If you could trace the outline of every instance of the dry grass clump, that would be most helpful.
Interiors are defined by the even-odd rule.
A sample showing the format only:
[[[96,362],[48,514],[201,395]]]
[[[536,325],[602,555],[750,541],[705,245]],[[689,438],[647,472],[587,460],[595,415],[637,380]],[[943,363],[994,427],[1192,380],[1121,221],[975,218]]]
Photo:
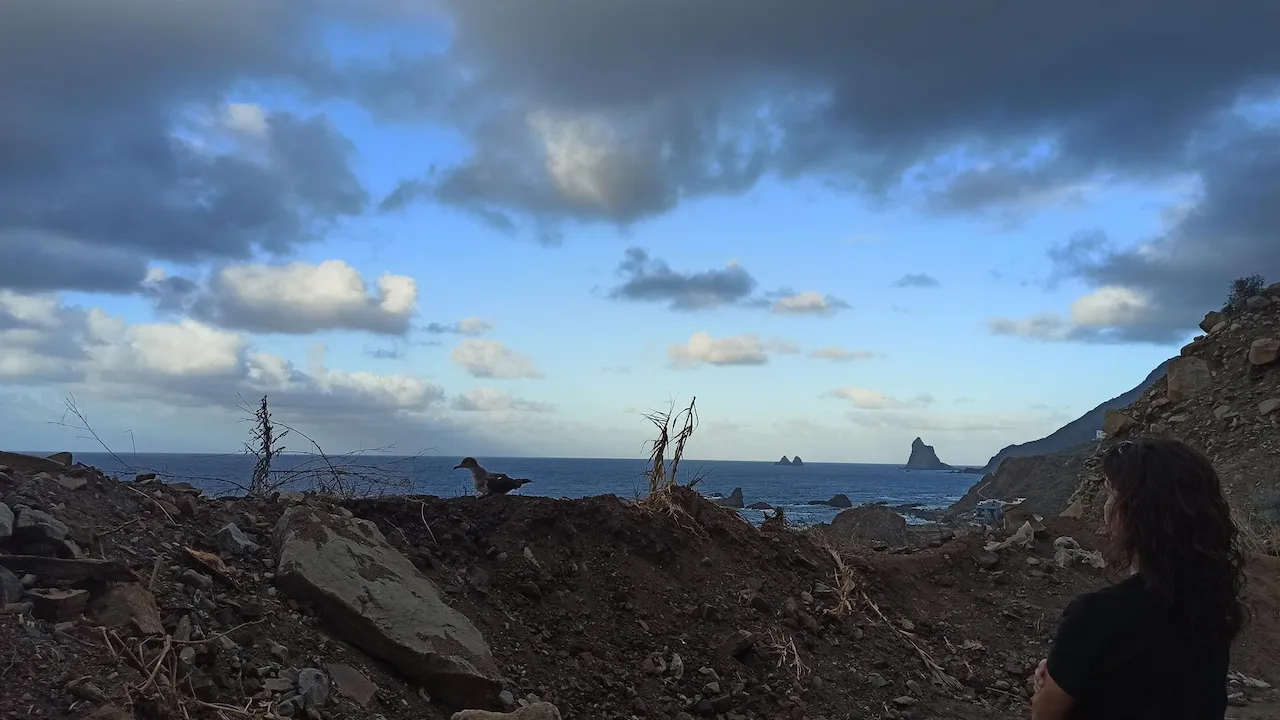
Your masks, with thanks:
[[[678,518],[688,514],[680,500],[681,490],[690,491],[702,478],[696,475],[687,485],[681,486],[678,480],[679,467],[687,443],[697,427],[696,396],[685,409],[678,412],[672,410],[651,412],[646,418],[654,425],[657,432],[655,439],[650,441],[649,466],[644,475],[648,485],[648,494],[637,504],[647,509],[661,511]]]
[[[1233,506],[1232,515],[1238,531],[1241,544],[1246,551],[1258,554],[1280,556],[1280,520],[1276,518],[1277,512],[1276,507],[1252,506]]]
[[[810,671],[809,667],[805,664],[799,654],[794,637],[787,635],[775,628],[770,631],[760,646],[761,653],[776,662],[778,669],[785,670],[794,677],[796,683],[800,683]]]

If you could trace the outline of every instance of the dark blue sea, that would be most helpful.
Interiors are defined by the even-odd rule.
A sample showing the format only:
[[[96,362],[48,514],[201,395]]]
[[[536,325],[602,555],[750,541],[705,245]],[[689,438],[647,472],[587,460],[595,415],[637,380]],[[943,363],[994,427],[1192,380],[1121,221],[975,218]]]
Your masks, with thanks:
[[[957,500],[982,476],[947,472],[905,471],[898,466],[874,464],[808,463],[801,467],[780,466],[765,462],[684,460],[679,467],[678,481],[685,482],[697,475],[703,478],[696,487],[705,494],[727,494],[741,486],[746,504],[761,502],[785,508],[788,520],[801,525],[828,521],[839,511],[833,507],[808,505],[809,500],[826,500],[838,493],[847,495],[855,505],[882,502],[895,506],[913,504],[923,508],[944,508]],[[644,459],[478,458],[487,469],[533,480],[517,494],[572,498],[609,494],[629,499],[641,498],[647,490]],[[143,471],[156,472],[169,482],[186,481],[211,494],[241,494],[252,472],[253,459],[243,454],[127,454],[77,453],[75,460],[124,477]],[[473,493],[468,472],[452,469],[460,458],[366,455],[335,458],[334,463],[365,465],[387,475],[405,478],[407,488],[396,491],[450,497]],[[316,455],[286,454],[276,459],[272,467],[279,471],[319,465]],[[754,522],[763,521],[763,511],[743,510],[744,517]]]

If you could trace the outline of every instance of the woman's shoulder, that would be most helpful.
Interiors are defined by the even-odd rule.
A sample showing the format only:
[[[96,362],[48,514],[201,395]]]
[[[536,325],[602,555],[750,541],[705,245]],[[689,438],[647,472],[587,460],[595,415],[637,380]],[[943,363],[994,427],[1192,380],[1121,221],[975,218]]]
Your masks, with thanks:
[[[1098,613],[1110,615],[1127,612],[1141,612],[1147,608],[1151,600],[1142,578],[1136,574],[1122,581],[1076,597],[1064,611],[1064,615],[1093,614]]]

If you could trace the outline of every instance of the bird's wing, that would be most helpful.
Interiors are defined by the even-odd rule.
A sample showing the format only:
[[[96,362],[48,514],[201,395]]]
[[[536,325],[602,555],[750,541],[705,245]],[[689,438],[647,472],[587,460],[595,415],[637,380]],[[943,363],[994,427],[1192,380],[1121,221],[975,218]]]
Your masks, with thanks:
[[[502,473],[493,473],[489,479],[489,492],[504,493],[516,489],[531,481],[521,478],[514,478]]]

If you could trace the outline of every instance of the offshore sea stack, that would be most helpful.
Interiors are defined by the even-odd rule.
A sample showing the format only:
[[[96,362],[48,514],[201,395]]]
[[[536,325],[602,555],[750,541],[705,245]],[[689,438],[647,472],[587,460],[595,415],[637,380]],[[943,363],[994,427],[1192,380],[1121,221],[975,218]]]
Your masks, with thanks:
[[[1167,375],[1142,394],[1131,406],[1108,413],[1106,428],[1110,434],[1104,444],[1146,436],[1172,436],[1186,441],[1207,453],[1219,469],[1231,503],[1240,511],[1255,513],[1272,522],[1280,520],[1280,465],[1275,461],[1280,449],[1280,282],[1251,297],[1237,313],[1209,312],[1199,326],[1206,333],[1193,339],[1169,364]],[[1096,518],[1101,510],[1097,457],[1093,457],[1085,481],[1073,496],[1068,514]]]
[[[912,443],[910,457],[904,468],[911,470],[951,470],[951,466],[941,462],[932,446],[925,444],[921,438],[917,437]]]

